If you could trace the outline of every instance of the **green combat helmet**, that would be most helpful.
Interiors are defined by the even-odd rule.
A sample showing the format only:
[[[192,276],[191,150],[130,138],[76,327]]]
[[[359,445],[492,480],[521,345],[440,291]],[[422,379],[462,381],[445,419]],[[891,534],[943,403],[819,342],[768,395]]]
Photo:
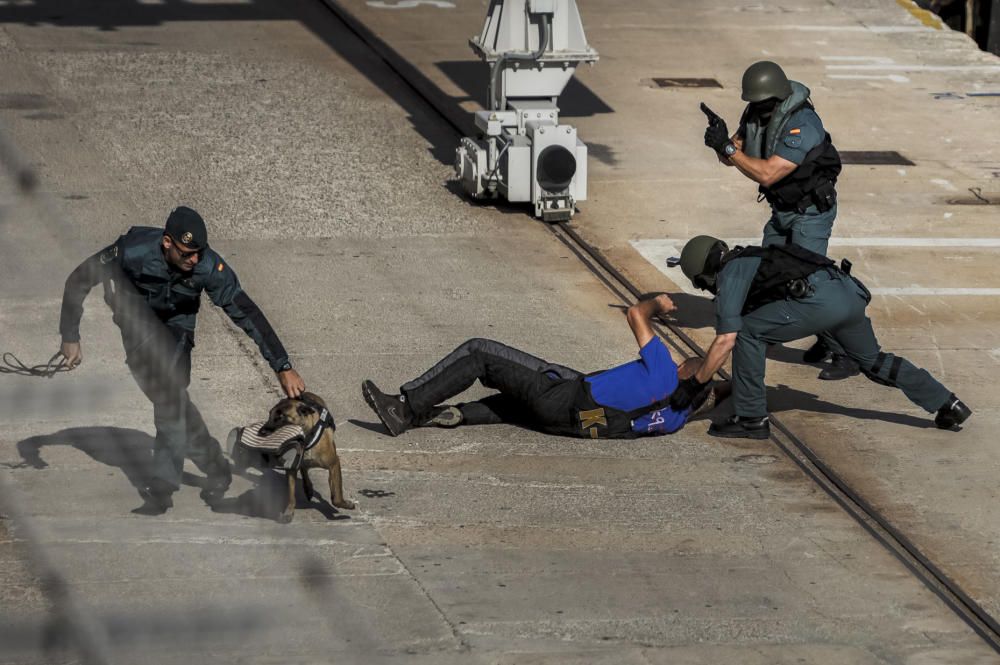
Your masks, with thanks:
[[[715,275],[704,275],[709,256],[720,248],[724,251],[728,248],[725,242],[711,236],[701,235],[693,238],[686,243],[681,253],[680,265],[685,276],[698,288],[709,290],[715,284]]]
[[[759,102],[773,98],[785,100],[792,94],[792,88],[787,77],[779,65],[770,61],[760,61],[753,64],[744,72],[742,80],[742,93],[741,98],[745,101],[751,103]]]

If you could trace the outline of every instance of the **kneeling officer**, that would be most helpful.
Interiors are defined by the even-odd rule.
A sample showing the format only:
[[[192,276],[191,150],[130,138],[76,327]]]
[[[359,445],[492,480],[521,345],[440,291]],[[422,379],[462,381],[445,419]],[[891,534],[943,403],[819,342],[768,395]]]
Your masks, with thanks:
[[[171,495],[180,487],[184,459],[186,455],[208,476],[201,496],[209,505],[222,496],[231,482],[231,470],[218,442],[211,435],[188,394],[195,323],[202,291],[252,338],[277,376],[285,393],[294,398],[304,390],[304,382],[290,364],[287,352],[261,311],[242,289],[231,267],[208,246],[205,223],[197,211],[181,206],[170,212],[165,228],[133,227],[117,241],[84,261],[66,280],[60,320],[61,353],[72,368],[82,361],[79,329],[84,300],[93,286],[103,281],[105,302],[112,308],[114,321],[120,329],[128,366],[138,386],[152,403],[156,432],[152,463],[152,479],[140,491],[147,503],[134,512],[159,515],[172,505]]]
[[[670,402],[672,409],[683,409],[699,393],[732,352],[734,416],[725,422],[712,424],[708,433],[720,437],[766,438],[770,435],[764,379],[766,346],[770,343],[785,343],[827,330],[871,381],[901,389],[910,400],[935,416],[935,425],[947,430],[966,421],[972,411],[925,370],[916,367],[904,358],[882,352],[865,309],[872,297],[862,283],[834,265],[832,260],[794,244],[729,249],[725,242],[709,236],[696,236],[685,245],[681,257],[681,269],[696,287],[716,295],[716,335],[702,367],[691,378],[681,381]]]

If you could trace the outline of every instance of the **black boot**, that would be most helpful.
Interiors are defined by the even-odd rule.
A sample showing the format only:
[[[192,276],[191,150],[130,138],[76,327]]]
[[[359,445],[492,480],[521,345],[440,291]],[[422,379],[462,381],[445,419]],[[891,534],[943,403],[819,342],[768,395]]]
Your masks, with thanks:
[[[769,420],[767,416],[756,418],[748,418],[735,415],[724,421],[713,423],[707,432],[712,436],[728,438],[768,439],[770,434]]]
[[[834,355],[829,365],[820,372],[818,376],[819,379],[833,381],[845,379],[860,373],[859,365],[852,359],[845,355]]]
[[[971,409],[960,400],[952,393],[943,406],[938,409],[934,422],[936,426],[941,429],[951,429],[961,424],[972,415]]]
[[[817,338],[817,341],[808,349],[804,352],[803,361],[809,363],[818,363],[824,361],[831,356],[831,351],[823,339],[824,338]]]
[[[146,485],[138,489],[139,493],[144,501],[143,505],[131,511],[132,513],[147,516],[156,516],[164,514],[167,510],[173,506],[172,498],[172,494],[177,488],[162,480],[154,478]]]
[[[216,467],[209,472],[206,479],[200,494],[201,499],[210,507],[214,506],[223,498],[231,483],[232,479],[232,474],[230,466],[226,459],[220,457]]]
[[[392,395],[386,394],[379,390],[371,380],[365,380],[362,385],[362,392],[366,401],[392,436],[398,436],[413,426],[413,413],[409,406],[400,395]]]

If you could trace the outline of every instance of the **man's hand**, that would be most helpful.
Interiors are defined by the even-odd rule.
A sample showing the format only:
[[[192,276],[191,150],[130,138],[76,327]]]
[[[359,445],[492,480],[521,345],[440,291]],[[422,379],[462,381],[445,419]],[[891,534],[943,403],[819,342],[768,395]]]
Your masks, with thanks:
[[[641,350],[655,335],[650,321],[654,316],[671,312],[675,310],[676,306],[667,294],[659,294],[654,297],[641,300],[628,308],[626,315],[627,321],[636,339],[638,345]]]
[[[659,294],[654,298],[657,308],[657,314],[666,314],[676,310],[677,307],[670,297],[666,294]]]
[[[730,140],[728,128],[723,120],[716,124],[711,124],[706,128],[704,138],[705,145],[716,151],[720,156],[724,155],[724,147]]]
[[[66,365],[71,368],[75,368],[82,363],[82,352],[80,342],[62,342],[58,355],[62,356]]]
[[[696,376],[692,376],[679,382],[677,387],[670,397],[669,405],[671,409],[677,412],[683,411],[691,405],[694,399],[704,388],[706,384],[699,382]]]
[[[295,369],[289,369],[289,370],[278,372],[277,376],[283,390],[288,397],[293,398],[299,397],[305,390],[305,385],[303,380]]]

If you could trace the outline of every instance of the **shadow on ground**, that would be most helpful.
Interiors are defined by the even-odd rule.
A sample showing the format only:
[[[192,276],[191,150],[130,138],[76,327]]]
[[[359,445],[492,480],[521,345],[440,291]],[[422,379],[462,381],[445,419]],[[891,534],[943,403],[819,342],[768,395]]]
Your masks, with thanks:
[[[17,442],[17,450],[23,461],[22,467],[45,469],[48,465],[42,457],[42,448],[56,446],[70,446],[86,454],[97,462],[120,470],[135,488],[143,487],[151,476],[154,439],[147,433],[131,429],[107,427],[81,427],[65,429],[52,434],[36,436]],[[202,488],[203,479],[185,472],[182,479],[184,485]]]
[[[227,514],[236,514],[249,517],[278,520],[286,505],[288,493],[285,472],[269,470],[262,473],[248,472],[239,475],[254,483],[254,487],[235,497],[228,497],[216,502],[212,507],[213,512]],[[300,479],[296,487],[296,509],[315,508],[328,520],[348,520],[351,516],[339,512],[329,501],[321,497],[313,500],[305,496]]]
[[[768,407],[771,413],[779,413],[783,411],[805,411],[824,414],[839,415],[862,420],[874,420],[923,429],[935,427],[932,416],[924,417],[841,405],[825,401],[815,394],[802,390],[794,389],[782,383],[775,387],[768,387],[767,392]]]

